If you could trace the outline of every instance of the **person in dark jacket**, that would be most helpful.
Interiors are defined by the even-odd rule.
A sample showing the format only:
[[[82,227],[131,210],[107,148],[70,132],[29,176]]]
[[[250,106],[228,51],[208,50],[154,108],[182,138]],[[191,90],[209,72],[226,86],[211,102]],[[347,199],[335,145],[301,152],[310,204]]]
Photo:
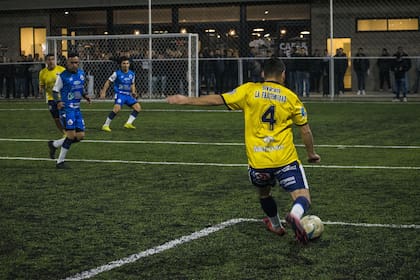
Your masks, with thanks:
[[[366,56],[363,51],[363,48],[359,48],[357,53],[356,56],[357,57],[354,61],[354,69],[356,73],[357,77],[358,87],[357,95],[361,95],[359,94],[365,95],[366,93],[365,89],[366,81],[366,77],[368,74],[369,69],[370,65],[369,60],[365,58]]]
[[[407,73],[411,67],[411,61],[408,57],[407,53],[403,51],[402,47],[399,47],[397,53],[394,54],[395,59],[392,68],[393,73],[394,71],[395,83],[395,90],[394,88],[395,97],[392,101],[402,101],[407,102],[407,97],[406,97],[408,90]],[[404,94],[401,100],[400,98],[400,93]]]
[[[390,55],[387,49],[383,47],[381,56],[377,61],[377,65],[379,69],[379,88],[381,92],[382,90],[383,92],[384,87],[385,82],[389,91],[392,87],[391,86],[390,77],[390,72],[392,64],[392,60]]]
[[[344,78],[346,71],[348,67],[348,61],[347,56],[344,52],[343,48],[340,48],[336,50],[336,54],[334,57],[335,84],[335,88],[336,94],[344,94]]]

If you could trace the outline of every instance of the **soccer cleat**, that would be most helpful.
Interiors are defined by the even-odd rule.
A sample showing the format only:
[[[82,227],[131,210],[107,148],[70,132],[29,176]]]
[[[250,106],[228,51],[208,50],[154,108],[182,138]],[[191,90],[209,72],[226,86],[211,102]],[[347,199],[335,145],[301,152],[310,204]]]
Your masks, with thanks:
[[[57,169],[70,169],[70,168],[69,166],[64,163],[66,162],[59,162],[61,163],[57,163],[56,166]]]
[[[54,147],[52,139],[51,141],[48,141],[49,153],[49,155],[51,159],[55,159],[55,153],[57,149],[57,148]]]
[[[111,132],[111,130],[109,126],[107,125],[103,125],[102,128],[102,130],[107,132]]]
[[[286,232],[284,227],[282,226],[278,228],[273,228],[273,227],[269,218],[264,216],[263,221],[266,225],[268,230],[280,236],[283,236]]]
[[[303,244],[307,244],[308,242],[308,238],[307,234],[305,230],[302,226],[300,222],[300,219],[294,215],[290,213],[286,215],[286,221],[292,228],[295,234],[295,237],[297,241]]]
[[[124,128],[131,129],[136,129],[136,128],[133,124],[129,123],[125,123],[124,126]]]

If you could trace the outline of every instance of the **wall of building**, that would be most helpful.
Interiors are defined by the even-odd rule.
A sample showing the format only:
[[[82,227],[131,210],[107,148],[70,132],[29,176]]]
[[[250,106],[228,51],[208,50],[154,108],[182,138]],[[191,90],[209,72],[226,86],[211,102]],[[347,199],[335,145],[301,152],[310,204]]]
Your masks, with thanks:
[[[2,34],[0,37],[0,46],[8,48],[5,56],[14,61],[16,61],[20,54],[20,27],[47,27],[47,33],[48,35],[49,18],[49,14],[39,11],[28,11],[24,13],[15,12],[0,16],[0,34]]]

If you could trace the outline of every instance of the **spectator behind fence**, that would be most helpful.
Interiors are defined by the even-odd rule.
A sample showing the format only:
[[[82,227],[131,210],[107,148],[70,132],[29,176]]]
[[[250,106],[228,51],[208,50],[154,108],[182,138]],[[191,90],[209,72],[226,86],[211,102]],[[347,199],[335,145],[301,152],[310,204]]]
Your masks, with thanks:
[[[416,76],[415,87],[414,85],[413,92],[415,93],[419,93],[420,81],[420,57],[417,57],[415,60],[415,64]]]
[[[391,90],[392,88],[390,80],[390,72],[392,65],[393,62],[387,49],[383,47],[381,56],[377,61],[377,65],[379,69],[379,85],[380,91],[384,91],[384,84],[386,83],[388,88],[386,89]]]
[[[323,60],[320,58],[321,54],[319,49],[315,49],[314,53],[312,55],[313,57],[317,57],[317,59],[313,59],[309,61],[310,65],[310,75],[311,83],[310,88],[311,88],[313,92],[315,92],[319,93],[320,91],[320,84],[322,73],[322,64]]]
[[[328,50],[325,49],[324,52],[324,57],[322,61],[322,82],[323,92],[323,96],[328,96],[330,93],[330,80],[329,82],[330,76],[330,55],[328,54]]]
[[[305,96],[309,97],[309,90],[310,92],[309,83],[309,69],[310,65],[308,60],[307,57],[307,53],[305,48],[303,47],[297,47],[296,57],[298,57],[295,62],[296,72],[296,93],[301,97]]]
[[[369,69],[370,65],[369,60],[365,58],[366,56],[363,51],[363,48],[359,48],[357,53],[356,54],[357,59],[354,60],[354,69],[356,73],[358,86],[357,95],[361,95],[359,94],[365,95],[366,93],[366,77],[369,73]]]
[[[34,62],[28,69],[29,72],[31,77],[30,82],[30,88],[32,91],[34,99],[35,98],[40,98],[39,89],[39,72],[43,69],[43,65],[40,60],[39,56],[40,55],[36,53],[34,56],[33,62]]]
[[[4,85],[7,69],[7,65],[3,64],[0,63],[0,97],[2,98],[4,97],[3,92]]]
[[[411,67],[411,60],[405,57],[409,56],[404,52],[403,53],[402,47],[398,47],[398,52],[394,54],[395,59],[393,65],[392,69],[394,73],[395,79],[395,85],[394,90],[395,96],[393,101],[402,101],[407,102],[407,97],[406,97],[408,90],[407,73]],[[400,93],[404,94],[401,100],[400,98]]]
[[[28,66],[29,65],[25,64],[26,58],[23,54],[19,59],[18,61],[19,63],[15,65],[14,70],[15,93],[14,98],[27,98],[29,94],[28,71]]]
[[[336,54],[334,57],[334,69],[335,73],[334,77],[335,83],[335,90],[336,94],[344,94],[344,78],[346,71],[348,67],[348,61],[347,56],[344,52],[343,48],[339,48],[336,50]]]

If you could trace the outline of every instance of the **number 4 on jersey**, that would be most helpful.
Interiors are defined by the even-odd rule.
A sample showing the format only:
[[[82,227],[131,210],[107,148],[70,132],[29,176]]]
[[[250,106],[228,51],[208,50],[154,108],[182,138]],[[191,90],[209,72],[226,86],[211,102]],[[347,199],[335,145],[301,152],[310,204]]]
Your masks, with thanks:
[[[262,116],[262,122],[268,122],[270,125],[270,130],[273,130],[274,128],[274,124],[276,123],[275,116],[275,106],[270,106],[265,112]]]

